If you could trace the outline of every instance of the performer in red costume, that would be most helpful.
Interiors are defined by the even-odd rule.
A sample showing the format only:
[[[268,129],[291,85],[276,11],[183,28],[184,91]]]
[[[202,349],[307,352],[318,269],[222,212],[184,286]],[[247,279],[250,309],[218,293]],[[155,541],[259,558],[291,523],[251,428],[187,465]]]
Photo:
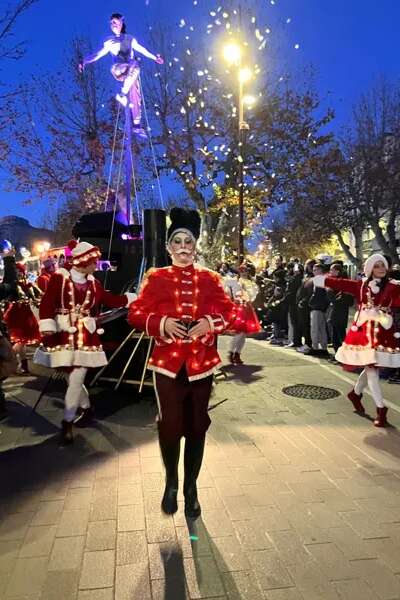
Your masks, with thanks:
[[[374,254],[366,260],[364,267],[365,280],[357,281],[320,275],[313,278],[314,286],[319,287],[325,287],[353,295],[358,302],[358,310],[353,324],[349,330],[342,345],[336,353],[336,359],[347,367],[363,366],[364,368],[354,388],[347,396],[358,413],[364,414],[365,410],[361,402],[363,389],[368,385],[377,408],[377,417],[373,424],[378,427],[383,427],[387,425],[386,417],[388,409],[384,405],[379,379],[379,368],[398,368],[400,364],[400,333],[395,329],[392,311],[395,307],[400,307],[400,283],[388,277],[389,266],[385,257],[379,254]]]
[[[143,283],[137,300],[130,305],[128,319],[133,327],[144,331],[155,338],[155,348],[149,362],[149,367],[153,372],[159,412],[158,424],[160,448],[166,471],[166,485],[161,507],[165,514],[172,514],[177,511],[178,469],[181,436],[185,436],[184,465],[185,477],[184,481],[185,513],[188,518],[196,518],[202,513],[197,496],[196,482],[202,463],[206,432],[211,422],[207,410],[212,387],[212,375],[221,363],[216,347],[216,336],[226,330],[234,320],[236,308],[224,291],[218,274],[194,264],[196,243],[200,233],[200,218],[197,212],[174,208],[170,214],[172,222],[167,233],[167,247],[172,259],[172,266],[149,271]]]
[[[101,304],[114,308],[126,306],[136,298],[136,294],[115,295],[103,289],[102,285],[93,276],[97,262],[101,255],[100,249],[86,242],[73,242],[68,245],[72,250],[72,270],[59,269],[51,278],[41,302],[39,312],[40,318],[39,327],[43,337],[42,343],[35,353],[34,362],[52,368],[61,368],[68,372],[69,380],[65,400],[64,420],[62,422],[62,442],[67,445],[73,442],[72,426],[74,422],[80,426],[86,425],[92,415],[88,393],[84,385],[84,381],[88,368],[101,367],[107,363],[106,356],[101,345],[99,336],[104,330],[97,329],[96,320]]]
[[[4,320],[6,324],[13,347],[19,361],[19,371],[24,374],[28,373],[28,361],[26,355],[26,344],[36,344],[40,339],[40,334],[37,319],[32,310],[31,305],[40,298],[41,294],[39,289],[27,280],[26,275],[26,264],[19,262],[16,265],[18,275],[17,292],[18,298],[10,304],[4,315]]]
[[[244,261],[239,268],[239,277],[232,276],[225,278],[224,283],[225,290],[238,307],[235,321],[232,327],[235,334],[231,340],[228,357],[231,364],[238,365],[242,365],[243,361],[241,357],[241,353],[245,345],[247,335],[258,333],[261,329],[260,323],[252,304],[256,298],[259,290],[257,284],[253,279],[255,276],[255,266],[249,261]]]
[[[39,289],[44,293],[46,290],[51,276],[56,270],[56,265],[54,259],[48,258],[43,261],[42,266],[41,273],[37,279],[36,283]]]

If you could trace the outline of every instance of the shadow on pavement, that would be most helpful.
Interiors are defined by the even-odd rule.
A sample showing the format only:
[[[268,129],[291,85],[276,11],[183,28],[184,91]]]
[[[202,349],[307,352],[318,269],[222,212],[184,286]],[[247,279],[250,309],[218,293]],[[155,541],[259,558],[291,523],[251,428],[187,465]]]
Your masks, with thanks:
[[[27,428],[31,429],[36,434],[45,436],[54,434],[58,431],[58,427],[53,424],[46,418],[38,413],[33,413],[32,408],[21,401],[14,400],[7,398],[7,408],[8,414],[7,421],[4,422],[8,428],[18,428],[22,429]]]
[[[394,457],[400,459],[399,430],[394,426],[391,425],[384,429],[386,436],[379,433],[366,435],[364,438],[364,442],[368,445],[376,449],[384,452],[389,455]]]
[[[32,490],[42,488],[50,483],[75,477],[79,471],[85,470],[98,464],[109,457],[105,452],[97,450],[82,436],[77,434],[73,445],[65,448],[59,446],[59,433],[57,429],[57,435],[49,437],[37,444],[23,445],[8,449],[0,453],[0,465],[1,495],[16,493],[23,490]]]
[[[210,597],[239,599],[241,596],[231,573],[220,553],[209,535],[204,523],[201,518],[194,521],[186,519],[188,537],[190,541],[191,555],[184,555],[181,547],[175,544],[163,545],[160,549],[160,553],[164,570],[164,587],[163,600],[188,600],[192,597],[206,598]],[[259,589],[259,597],[262,598],[262,593]],[[253,581],[254,589],[258,586]]]
[[[182,550],[175,547],[169,549],[163,546],[160,552],[165,575],[164,584],[164,591],[163,600],[185,600],[190,597],[187,593],[185,572],[183,555]]]
[[[233,381],[239,384],[249,384],[257,381],[262,379],[262,376],[256,374],[263,370],[263,366],[246,364],[244,365],[229,365],[221,367],[221,371],[227,375],[226,382]]]

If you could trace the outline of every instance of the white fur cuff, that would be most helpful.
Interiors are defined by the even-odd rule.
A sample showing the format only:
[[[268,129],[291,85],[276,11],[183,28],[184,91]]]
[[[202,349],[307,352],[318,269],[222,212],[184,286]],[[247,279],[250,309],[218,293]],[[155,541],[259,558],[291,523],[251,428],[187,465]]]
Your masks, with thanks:
[[[57,331],[56,322],[54,319],[41,319],[39,322],[39,328],[40,332],[50,332],[50,331],[55,333]]]
[[[210,327],[210,331],[212,334],[215,330],[215,327],[214,322],[212,318],[212,316],[208,315],[204,315],[204,317],[208,320]]]

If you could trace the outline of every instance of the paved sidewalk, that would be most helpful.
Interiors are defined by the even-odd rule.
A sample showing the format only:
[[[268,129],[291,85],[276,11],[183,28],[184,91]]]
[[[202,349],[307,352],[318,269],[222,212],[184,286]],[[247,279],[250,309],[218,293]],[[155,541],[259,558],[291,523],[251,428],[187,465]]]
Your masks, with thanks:
[[[58,425],[61,418],[61,389],[45,397],[36,416],[30,413],[44,379],[17,378],[6,381],[11,418],[0,424],[0,598],[10,600],[176,600],[204,598],[240,600],[400,600],[400,412],[388,412],[393,427],[381,431],[374,428],[370,419],[354,415],[345,395],[354,376],[342,373],[340,369],[261,342],[249,341],[245,349],[246,367],[227,367],[228,379],[217,385],[204,466],[199,483],[203,517],[189,527],[184,518],[180,496],[180,510],[174,518],[162,517],[159,506],[164,482],[154,423],[154,407],[148,400],[135,405],[112,392],[99,397],[95,407],[100,418],[95,428],[80,430],[73,448],[57,448]],[[282,387],[294,383],[316,384],[337,389],[342,395],[326,401],[296,399],[282,394]],[[385,384],[385,396],[400,408],[399,387]],[[365,401],[373,416],[371,399]],[[227,342],[221,340],[222,353]]]

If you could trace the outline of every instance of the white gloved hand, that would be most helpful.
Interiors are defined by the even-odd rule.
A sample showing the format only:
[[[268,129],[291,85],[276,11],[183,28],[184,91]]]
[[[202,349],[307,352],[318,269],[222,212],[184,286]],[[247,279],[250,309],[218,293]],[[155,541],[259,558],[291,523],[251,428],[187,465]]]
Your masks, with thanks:
[[[137,299],[137,294],[135,293],[129,292],[124,295],[127,297],[127,306],[128,306],[134,301]]]

